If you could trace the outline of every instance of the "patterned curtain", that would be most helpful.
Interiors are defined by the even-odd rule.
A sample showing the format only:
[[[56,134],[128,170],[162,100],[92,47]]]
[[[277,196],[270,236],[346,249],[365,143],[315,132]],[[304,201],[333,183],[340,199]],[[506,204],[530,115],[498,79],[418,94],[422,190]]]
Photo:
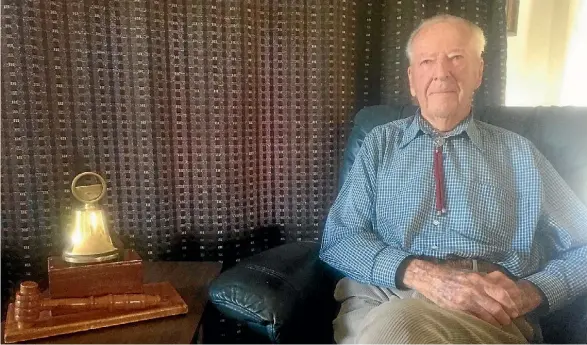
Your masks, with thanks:
[[[126,246],[137,250],[145,260],[218,260],[230,263],[281,242],[319,238],[321,225],[335,196],[340,159],[353,113],[367,104],[409,102],[404,51],[408,35],[421,19],[442,11],[462,15],[480,24],[487,34],[486,81],[476,101],[488,104],[503,103],[505,43],[504,0],[415,0],[329,0],[281,1],[271,0],[5,0],[2,6],[2,121],[1,200],[3,301],[11,295],[5,292],[22,279],[43,279],[48,255],[60,255],[72,211],[77,205],[69,190],[74,175],[87,170],[99,172],[109,183],[108,196],[100,202],[108,214],[111,232],[119,235]]]
[[[98,171],[109,183],[108,195],[101,203],[110,215],[111,232],[119,233],[128,247],[136,248],[145,260],[169,259],[223,260],[225,256],[242,257],[264,248],[268,240],[318,239],[320,223],[335,191],[338,162],[354,97],[356,3],[349,1],[132,1],[128,0],[94,1],[11,1],[3,4],[2,161],[2,235],[3,255],[13,254],[19,260],[11,260],[10,274],[29,276],[44,270],[46,255],[60,253],[72,208],[76,206],[69,189],[73,177],[84,170]]]

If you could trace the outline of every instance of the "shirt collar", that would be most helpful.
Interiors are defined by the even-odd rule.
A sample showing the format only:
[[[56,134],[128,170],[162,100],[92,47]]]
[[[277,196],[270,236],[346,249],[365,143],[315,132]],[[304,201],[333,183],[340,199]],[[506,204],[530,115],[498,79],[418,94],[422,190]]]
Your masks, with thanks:
[[[433,136],[434,134],[434,130],[426,120],[421,115],[419,107],[410,124],[406,129],[400,143],[400,148],[403,148],[411,142],[420,134],[424,133]],[[483,150],[481,138],[479,130],[473,118],[473,110],[470,115],[458,124],[455,128],[445,135],[445,137],[453,137],[465,132],[469,138],[479,149]]]
[[[466,133],[471,141],[482,151],[484,151],[484,148],[482,144],[481,135],[476,123],[476,121],[471,114],[470,118],[466,131]]]
[[[418,109],[415,115],[414,115],[410,124],[406,129],[403,134],[402,141],[401,139],[400,145],[400,149],[402,149],[415,139],[419,134],[423,133],[420,128],[420,123],[419,119],[420,115],[420,110]]]

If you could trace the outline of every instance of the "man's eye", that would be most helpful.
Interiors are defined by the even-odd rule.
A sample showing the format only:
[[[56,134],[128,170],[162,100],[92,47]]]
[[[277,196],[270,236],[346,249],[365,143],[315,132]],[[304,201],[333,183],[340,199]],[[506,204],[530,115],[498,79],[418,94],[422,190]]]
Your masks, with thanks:
[[[450,58],[453,60],[457,60],[457,61],[462,59],[464,57],[461,55],[455,55]]]
[[[426,59],[421,61],[421,65],[427,65],[431,63],[433,61],[429,59]]]

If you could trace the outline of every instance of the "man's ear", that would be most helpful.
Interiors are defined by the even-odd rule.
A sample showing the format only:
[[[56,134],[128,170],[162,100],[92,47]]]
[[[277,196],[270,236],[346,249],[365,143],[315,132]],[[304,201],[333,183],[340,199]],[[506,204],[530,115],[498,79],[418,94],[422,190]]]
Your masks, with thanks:
[[[477,82],[475,90],[479,88],[482,82],[483,78],[484,66],[484,62],[483,58],[480,58],[479,75],[478,73],[477,79],[478,77]]]
[[[416,91],[413,85],[413,80],[411,66],[409,66],[408,69],[408,76],[410,91],[412,97],[415,98],[416,96]]]

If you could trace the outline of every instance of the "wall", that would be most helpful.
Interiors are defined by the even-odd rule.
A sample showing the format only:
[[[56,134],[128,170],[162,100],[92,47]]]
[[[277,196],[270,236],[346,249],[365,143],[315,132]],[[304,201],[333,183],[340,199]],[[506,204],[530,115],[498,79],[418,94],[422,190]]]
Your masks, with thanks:
[[[586,42],[587,32],[587,0],[575,1],[571,9],[570,13],[577,13],[572,32],[568,50],[567,58],[563,75],[563,83],[561,93],[560,104],[563,105],[587,106],[587,98],[585,94],[584,84],[587,79],[587,66],[584,61],[587,61],[587,46]]]
[[[575,22],[575,14],[581,0],[520,0],[517,35],[508,37],[506,99],[506,105],[523,106],[550,105],[560,105],[560,95],[569,41]]]

